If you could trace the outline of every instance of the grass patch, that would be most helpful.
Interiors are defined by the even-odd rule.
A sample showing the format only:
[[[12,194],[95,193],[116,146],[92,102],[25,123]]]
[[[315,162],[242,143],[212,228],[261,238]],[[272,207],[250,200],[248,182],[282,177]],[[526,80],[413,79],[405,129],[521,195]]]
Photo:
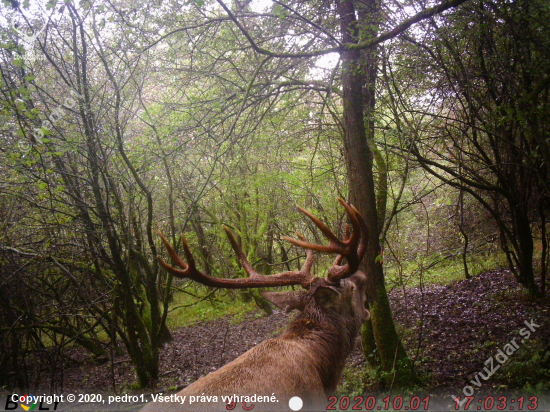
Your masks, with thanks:
[[[236,295],[229,292],[216,292],[211,298],[196,302],[198,299],[183,292],[175,291],[172,302],[169,307],[170,311],[167,318],[167,324],[170,329],[175,329],[192,325],[198,322],[203,322],[213,320],[225,316],[232,315],[236,316],[236,322],[243,321],[247,313],[255,309],[254,301],[244,302]]]
[[[516,354],[500,369],[498,377],[505,381],[505,387],[520,388],[527,392],[541,395],[550,391],[550,347],[548,347],[547,342],[543,342],[539,340],[534,340],[526,343],[524,348]]]
[[[400,266],[392,262],[388,262],[385,268],[387,282],[390,288],[400,287],[404,285],[408,287],[418,287],[422,278],[424,284],[451,284],[465,279],[464,265],[460,256],[446,256],[439,254],[432,254],[432,255],[409,261],[401,262]],[[476,276],[489,270],[506,267],[507,263],[504,253],[499,251],[493,253],[469,255],[467,259],[468,270],[471,276]]]
[[[336,394],[339,398],[343,396],[347,396],[354,397],[359,395],[363,392],[365,377],[365,372],[364,368],[356,368],[348,366],[344,369],[341,383],[336,390]]]

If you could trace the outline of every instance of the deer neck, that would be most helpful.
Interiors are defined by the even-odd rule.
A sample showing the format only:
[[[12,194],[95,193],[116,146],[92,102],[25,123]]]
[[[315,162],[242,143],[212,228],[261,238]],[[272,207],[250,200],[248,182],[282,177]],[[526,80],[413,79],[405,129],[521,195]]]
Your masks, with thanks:
[[[359,328],[355,323],[348,320],[343,320],[341,316],[332,316],[326,313],[317,312],[311,313],[302,312],[280,338],[305,343],[310,350],[315,367],[323,383],[325,393],[332,393],[336,388],[347,357],[353,349]]]

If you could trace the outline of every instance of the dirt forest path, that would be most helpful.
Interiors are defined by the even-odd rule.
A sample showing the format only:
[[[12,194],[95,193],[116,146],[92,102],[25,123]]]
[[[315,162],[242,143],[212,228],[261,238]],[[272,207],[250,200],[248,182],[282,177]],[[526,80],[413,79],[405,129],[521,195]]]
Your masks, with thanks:
[[[546,383],[550,384],[550,299],[531,301],[508,271],[491,271],[474,278],[446,286],[430,285],[422,289],[393,290],[390,295],[394,315],[410,354],[430,390],[445,390],[454,389],[458,392],[483,369],[485,361],[497,354],[515,337],[518,345],[517,352],[509,357],[502,372],[482,381],[481,390],[491,391],[507,389],[513,377],[505,375],[520,367],[516,384],[522,387],[531,376],[529,369],[538,370],[546,368],[549,374]],[[243,322],[235,324],[230,316],[173,331],[174,340],[165,347],[161,354],[161,376],[154,390],[182,387],[219,368],[264,340],[271,338],[283,331],[294,315],[277,311],[270,317],[263,316],[259,311],[250,311]],[[65,366],[63,373],[63,391],[77,392],[85,385],[88,392],[111,392],[113,374],[110,362],[102,364],[71,362]],[[134,381],[134,374],[127,356],[114,361],[114,379],[119,393],[127,392]],[[348,365],[354,368],[363,368],[365,360],[358,341],[354,352],[348,359]],[[520,330],[533,320],[536,326],[528,338],[521,342]],[[546,350],[532,361],[532,348],[536,342],[547,344]],[[73,359],[85,360],[83,354],[75,351]]]

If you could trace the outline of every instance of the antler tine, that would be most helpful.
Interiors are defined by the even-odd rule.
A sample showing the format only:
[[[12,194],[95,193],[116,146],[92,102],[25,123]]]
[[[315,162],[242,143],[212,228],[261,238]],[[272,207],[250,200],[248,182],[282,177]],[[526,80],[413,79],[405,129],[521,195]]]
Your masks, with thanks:
[[[355,206],[350,205],[341,198],[339,198],[340,203],[344,206],[350,218],[353,228],[351,238],[346,235],[347,239],[345,243],[348,247],[342,255],[347,258],[347,264],[342,266],[338,264],[333,265],[329,270],[328,279],[333,282],[336,282],[349,276],[357,271],[366,251],[368,243],[368,229],[363,218]]]
[[[340,239],[335,235],[332,232],[320,219],[307,210],[297,205],[298,210],[310,218],[314,223],[322,232],[329,241],[330,242],[341,245],[342,243]],[[297,244],[291,239],[293,238],[285,239],[290,241],[295,244]],[[316,245],[320,247],[318,250],[322,251],[322,245]]]
[[[351,228],[349,224],[346,224],[345,237],[345,238],[347,242],[350,238],[351,232]],[[344,256],[340,254],[335,259],[333,263],[333,266],[337,266],[341,265],[341,262]]]
[[[227,226],[223,225],[223,227],[229,239],[231,245],[235,253],[238,257],[245,270],[251,278],[260,278],[262,275],[255,271],[252,266],[249,262],[241,248],[235,238],[232,232]]]
[[[310,243],[306,241],[287,237],[282,237],[286,240],[298,246],[303,247],[309,250],[316,250],[328,253],[337,253],[338,255],[329,271],[328,278],[330,281],[335,282],[350,276],[356,272],[365,253],[368,240],[366,224],[358,211],[355,207],[350,205],[343,199],[339,198],[340,203],[344,206],[352,224],[353,230],[350,237],[348,228],[345,241],[343,241],[336,237],[331,230],[310,212],[300,207],[297,208],[312,220],[315,225],[322,231],[329,241],[329,245],[322,245]],[[345,265],[339,265],[344,257],[346,258],[348,263]]]
[[[313,277],[310,273],[314,263],[314,253],[313,249],[306,249],[306,260],[301,270],[303,273],[313,279]],[[297,232],[297,236],[303,241],[307,241],[306,239],[301,233]]]
[[[245,270],[250,276],[249,278],[216,278],[199,271],[196,267],[195,261],[185,237],[181,235],[184,252],[188,263],[182,260],[161,232],[159,234],[166,248],[168,253],[175,264],[182,269],[179,269],[168,264],[160,257],[158,258],[161,266],[170,273],[179,278],[187,278],[192,279],[206,286],[233,289],[299,285],[306,287],[315,279],[311,276],[310,271],[313,264],[313,252],[308,250],[308,256],[302,270],[290,271],[268,276],[262,275],[255,271],[250,264],[229,228],[224,226],[224,229],[234,250],[242,264]]]
[[[350,244],[357,245],[357,243],[361,234],[361,226],[360,221],[362,218],[357,209],[353,206],[347,203],[343,198],[339,198],[340,203],[343,205],[352,223],[353,229],[354,229],[351,235],[351,237],[347,237],[345,244]],[[365,227],[366,230],[366,224]]]
[[[251,279],[270,279],[276,277],[280,278],[291,277],[296,277],[301,279],[300,284],[305,285],[311,281],[313,277],[310,273],[314,262],[314,258],[313,251],[308,249],[307,252],[306,260],[302,268],[298,271],[289,271],[269,276],[262,275],[254,270],[235,238],[232,232],[228,227],[224,225],[224,229],[229,239],[233,249],[241,262],[245,270],[249,275]],[[297,232],[297,236],[303,241],[307,242],[305,237],[301,234]]]
[[[158,233],[169,255],[176,265],[185,270],[188,266],[179,256],[170,244],[166,238],[161,231],[158,231]],[[185,244],[187,242],[186,241],[183,235],[182,236],[182,240]]]
[[[208,275],[198,270],[193,256],[185,236],[181,235],[183,249],[187,262],[180,257],[161,232],[159,234],[166,249],[172,260],[178,268],[171,266],[159,257],[159,263],[167,271],[177,277],[192,279],[206,286],[233,289],[298,285],[306,288],[317,278],[311,275],[314,258],[313,250],[339,254],[329,272],[328,279],[332,282],[336,282],[351,275],[356,271],[366,251],[368,239],[366,225],[357,209],[340,198],[340,201],[348,213],[353,229],[350,236],[349,225],[346,231],[345,240],[341,240],[333,234],[331,230],[312,214],[303,208],[298,209],[310,218],[329,240],[328,246],[309,243],[302,234],[297,233],[298,239],[282,237],[292,243],[307,249],[306,261],[300,270],[290,271],[268,276],[262,275],[255,271],[247,259],[230,229],[223,226],[233,249],[248,275],[248,278],[216,278]],[[348,260],[346,265],[339,265],[344,257]]]
[[[344,206],[354,228],[351,238],[347,237],[345,241],[340,240],[328,227],[309,211],[299,206],[296,207],[304,214],[310,218],[313,222],[322,232],[329,241],[329,245],[323,245],[315,244],[285,236],[282,238],[298,246],[309,249],[312,249],[327,253],[338,253],[350,245],[357,245],[361,232],[361,225],[360,221],[362,219],[358,211],[354,207],[349,205],[346,201],[341,198],[339,198],[340,203]]]

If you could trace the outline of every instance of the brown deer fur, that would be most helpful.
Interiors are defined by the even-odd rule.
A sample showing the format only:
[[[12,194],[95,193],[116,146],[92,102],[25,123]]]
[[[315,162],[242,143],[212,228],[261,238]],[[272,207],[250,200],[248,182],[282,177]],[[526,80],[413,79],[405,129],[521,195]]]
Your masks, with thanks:
[[[328,395],[336,388],[347,357],[352,350],[361,326],[370,316],[365,307],[366,274],[358,271],[350,277],[334,284],[318,277],[308,290],[296,292],[262,292],[263,297],[287,311],[297,309],[301,312],[280,337],[265,341],[218,370],[203,377],[179,392],[177,396],[187,396],[184,403],[151,402],[142,411],[226,411],[226,402],[222,402],[221,396],[250,396],[254,395],[275,396],[278,402],[260,403],[255,401],[253,411],[289,410],[289,398],[299,396],[304,402],[303,410],[326,410]],[[218,396],[218,403],[206,402],[189,403],[189,396]],[[242,402],[237,402],[234,411],[242,410]]]

